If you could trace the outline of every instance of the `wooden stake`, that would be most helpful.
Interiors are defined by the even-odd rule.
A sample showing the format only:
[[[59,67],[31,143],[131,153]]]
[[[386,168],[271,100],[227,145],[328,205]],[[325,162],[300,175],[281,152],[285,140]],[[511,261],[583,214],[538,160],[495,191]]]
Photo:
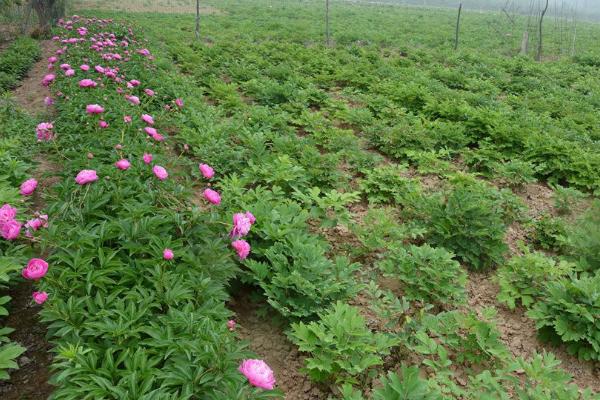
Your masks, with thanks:
[[[458,11],[457,21],[456,26],[455,39],[454,50],[458,50],[459,38],[460,21],[462,8],[462,3],[460,3]]]
[[[195,30],[195,35],[197,40],[201,39],[200,38],[200,0],[196,0],[196,11]]]

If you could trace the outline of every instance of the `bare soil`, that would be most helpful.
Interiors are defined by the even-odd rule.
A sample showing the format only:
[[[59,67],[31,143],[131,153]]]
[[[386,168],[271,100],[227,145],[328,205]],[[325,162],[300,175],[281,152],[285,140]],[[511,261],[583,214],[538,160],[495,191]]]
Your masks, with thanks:
[[[20,86],[14,90],[13,95],[19,104],[33,115],[38,115],[47,111],[44,101],[45,96],[50,96],[50,92],[48,88],[41,85],[42,78],[49,73],[47,66],[47,59],[54,54],[56,47],[54,43],[50,40],[39,41],[42,51],[42,56],[40,60],[36,62],[22,82]]]

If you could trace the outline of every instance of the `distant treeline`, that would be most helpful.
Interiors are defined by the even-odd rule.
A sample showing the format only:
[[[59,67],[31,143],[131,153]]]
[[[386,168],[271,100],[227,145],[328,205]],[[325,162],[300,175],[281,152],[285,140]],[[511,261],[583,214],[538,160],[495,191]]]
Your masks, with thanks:
[[[347,0],[360,3],[382,4],[415,6],[457,8],[461,2],[465,10],[496,11],[500,12],[504,11],[516,14],[533,15],[538,14],[545,4],[545,0]],[[549,0],[549,8],[548,15],[557,16],[568,18],[575,16],[579,19],[587,19],[600,20],[600,0]]]

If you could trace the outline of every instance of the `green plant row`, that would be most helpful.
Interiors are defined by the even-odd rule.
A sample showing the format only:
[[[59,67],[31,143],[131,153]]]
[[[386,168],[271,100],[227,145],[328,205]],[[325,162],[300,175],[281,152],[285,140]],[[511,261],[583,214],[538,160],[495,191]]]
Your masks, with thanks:
[[[35,40],[30,38],[22,37],[17,39],[7,48],[0,52],[0,93],[15,88],[20,80],[24,77],[31,67],[41,56],[41,51],[39,43]]]

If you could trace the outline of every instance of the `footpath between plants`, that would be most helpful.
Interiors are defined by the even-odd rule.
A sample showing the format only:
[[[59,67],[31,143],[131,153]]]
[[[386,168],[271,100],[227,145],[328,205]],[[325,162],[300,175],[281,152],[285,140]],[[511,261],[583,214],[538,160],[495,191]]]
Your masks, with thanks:
[[[2,252],[13,268],[22,268],[23,278],[37,281],[37,291],[32,294],[33,301],[43,305],[42,320],[48,324],[48,335],[54,348],[53,399],[185,399],[200,396],[205,399],[261,399],[281,396],[270,368],[260,360],[254,360],[235,335],[235,323],[225,305],[228,295],[225,288],[238,270],[236,259],[247,258],[251,245],[243,239],[255,223],[253,214],[244,210],[231,216],[221,211],[221,195],[210,187],[216,170],[205,164],[198,165],[183,156],[187,146],[178,146],[173,135],[187,115],[184,100],[179,97],[181,88],[154,63],[154,58],[131,28],[108,20],[75,18],[61,22],[54,40],[60,47],[48,61],[49,72],[41,83],[52,90],[45,103],[56,107],[55,121],[39,121],[35,135],[38,154],[62,165],[55,186],[40,189],[36,178],[25,179],[18,195],[28,198],[42,194],[45,207],[23,223],[28,207],[19,210],[7,202],[0,210],[1,236],[15,244]],[[32,135],[22,131],[29,124],[21,124],[15,134]],[[191,201],[201,191],[201,201]]]

